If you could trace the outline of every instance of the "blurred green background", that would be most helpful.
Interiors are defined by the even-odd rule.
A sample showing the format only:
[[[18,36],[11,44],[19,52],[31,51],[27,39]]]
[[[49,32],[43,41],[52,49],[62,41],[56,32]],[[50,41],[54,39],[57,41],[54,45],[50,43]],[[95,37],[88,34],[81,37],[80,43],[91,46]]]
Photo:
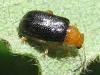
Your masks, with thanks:
[[[0,0],[0,38],[4,39],[4,40],[8,41],[11,46],[10,50],[9,51],[13,54],[17,54],[21,55],[25,54],[25,55],[33,57],[34,58],[35,56],[41,66],[41,71],[42,75],[77,75],[79,74],[81,70],[77,70],[76,72],[72,71],[83,65],[81,63],[85,61],[86,59],[85,66],[90,62],[94,60],[98,55],[100,55],[100,17],[100,1],[98,0]],[[68,18],[72,24],[77,24],[77,26],[82,33],[84,33],[85,36],[84,47],[78,50],[79,53],[80,54],[75,57],[71,57],[63,58],[59,60],[56,58],[47,57],[45,60],[42,56],[44,54],[39,52],[34,48],[34,46],[32,47],[28,44],[22,44],[21,41],[18,36],[17,28],[22,17],[26,12],[30,11],[31,10],[41,10],[43,11],[52,10],[54,14]],[[86,58],[84,58],[84,54],[83,51],[85,51],[85,54]],[[0,50],[1,52],[3,51],[1,50]],[[1,41],[0,43],[2,43]],[[1,44],[0,46],[2,46]]]

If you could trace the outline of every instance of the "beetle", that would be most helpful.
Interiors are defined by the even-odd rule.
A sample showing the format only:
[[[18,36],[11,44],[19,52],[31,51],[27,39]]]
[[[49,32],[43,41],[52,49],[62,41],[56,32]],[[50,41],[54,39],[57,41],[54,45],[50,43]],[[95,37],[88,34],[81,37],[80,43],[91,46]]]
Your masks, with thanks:
[[[23,36],[22,39],[24,39],[24,40],[28,38],[32,39],[32,40],[44,43],[51,42],[50,45],[51,47],[59,45],[61,45],[59,46],[63,45],[67,46],[68,45],[72,46],[73,44],[76,48],[80,49],[78,48],[81,48],[84,41],[84,34],[79,32],[78,28],[73,25],[71,25],[69,19],[67,19],[67,18],[55,15],[54,15],[52,11],[46,11],[48,12],[44,11],[35,10],[31,11],[30,11],[24,15],[20,22],[19,26],[19,30]]]

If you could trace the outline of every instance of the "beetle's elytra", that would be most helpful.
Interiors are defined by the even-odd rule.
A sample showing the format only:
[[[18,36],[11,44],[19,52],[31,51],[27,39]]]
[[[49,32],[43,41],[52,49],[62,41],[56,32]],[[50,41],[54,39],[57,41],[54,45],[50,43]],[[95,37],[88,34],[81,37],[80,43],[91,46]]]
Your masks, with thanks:
[[[84,39],[84,37],[82,33],[80,33],[78,29],[74,26],[70,26],[70,23],[68,19],[66,18],[54,15],[48,12],[33,10],[35,11],[31,11],[25,14],[22,19],[19,26],[19,31],[24,35],[22,36],[30,37],[34,37],[40,39],[40,40],[49,41],[62,43],[68,45],[74,45],[78,48],[80,48],[82,46]]]

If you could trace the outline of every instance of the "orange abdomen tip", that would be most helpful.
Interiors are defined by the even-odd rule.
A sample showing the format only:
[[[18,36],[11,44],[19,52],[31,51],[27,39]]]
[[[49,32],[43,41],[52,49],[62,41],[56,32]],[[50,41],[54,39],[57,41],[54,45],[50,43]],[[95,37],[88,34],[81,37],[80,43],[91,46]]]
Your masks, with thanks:
[[[77,27],[73,26],[69,26],[69,27],[66,32],[66,35],[64,40],[64,44],[69,45],[73,45],[77,47],[77,48],[81,48],[84,41],[84,34],[80,33]]]

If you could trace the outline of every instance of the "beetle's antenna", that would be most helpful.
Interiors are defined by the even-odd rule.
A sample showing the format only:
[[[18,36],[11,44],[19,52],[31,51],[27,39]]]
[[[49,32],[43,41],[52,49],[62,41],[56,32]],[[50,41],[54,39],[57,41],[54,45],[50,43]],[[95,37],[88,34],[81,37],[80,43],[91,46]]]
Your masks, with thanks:
[[[83,48],[82,49],[83,53],[82,51],[84,59],[83,63],[81,60],[81,65],[76,69],[75,68],[74,72],[78,70],[84,69],[85,68],[86,58],[85,47],[83,43]],[[82,61],[81,55],[79,53],[80,61],[81,59]]]

